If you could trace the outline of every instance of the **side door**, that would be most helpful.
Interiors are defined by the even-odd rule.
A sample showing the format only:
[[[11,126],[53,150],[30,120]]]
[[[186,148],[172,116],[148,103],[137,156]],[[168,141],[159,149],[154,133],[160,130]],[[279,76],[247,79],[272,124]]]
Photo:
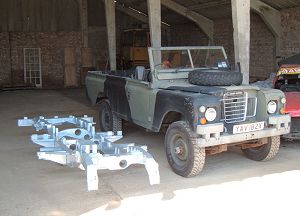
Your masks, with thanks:
[[[152,125],[152,117],[150,113],[149,106],[150,108],[150,98],[152,94],[152,90],[148,82],[141,81],[132,79],[128,79],[126,85],[125,90],[126,88],[126,94],[130,109],[132,122],[145,128],[146,128],[150,129]]]

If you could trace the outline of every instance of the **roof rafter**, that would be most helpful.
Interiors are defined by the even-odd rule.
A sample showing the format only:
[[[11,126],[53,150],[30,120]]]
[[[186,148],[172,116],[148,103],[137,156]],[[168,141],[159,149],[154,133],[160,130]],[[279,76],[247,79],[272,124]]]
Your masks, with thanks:
[[[171,10],[172,10],[181,15],[195,22],[202,30],[208,37],[211,40],[213,40],[213,21],[202,15],[194,11],[188,9],[187,7],[183,6],[172,0],[161,0],[162,5],[163,5]]]

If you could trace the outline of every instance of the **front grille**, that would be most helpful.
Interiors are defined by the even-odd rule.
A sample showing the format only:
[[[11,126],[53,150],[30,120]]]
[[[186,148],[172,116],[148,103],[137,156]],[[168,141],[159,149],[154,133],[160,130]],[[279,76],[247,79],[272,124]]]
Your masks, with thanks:
[[[257,99],[256,97],[254,98],[248,98],[247,107],[247,116],[245,117],[252,117],[256,116]]]
[[[226,123],[233,123],[245,121],[247,116],[247,111],[248,95],[246,92],[240,91],[235,91],[231,92],[224,93],[222,107],[223,105],[223,117]]]

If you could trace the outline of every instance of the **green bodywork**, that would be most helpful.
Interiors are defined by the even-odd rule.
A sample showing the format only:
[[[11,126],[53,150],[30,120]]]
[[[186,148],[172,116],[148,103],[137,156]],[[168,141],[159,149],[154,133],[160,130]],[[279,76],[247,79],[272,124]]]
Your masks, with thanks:
[[[173,121],[182,120],[188,121],[195,134],[199,124],[199,119],[204,116],[199,111],[199,106],[214,107],[217,111],[217,119],[207,123],[212,125],[222,122],[226,128],[228,124],[222,118],[222,96],[227,92],[235,92],[237,91],[246,92],[248,98],[256,99],[255,116],[247,118],[242,122],[236,124],[265,121],[268,128],[269,116],[281,115],[280,111],[284,106],[281,99],[285,97],[282,91],[274,89],[267,89],[249,85],[231,86],[207,87],[209,90],[207,94],[204,86],[201,90],[191,91],[188,89],[201,88],[188,82],[188,76],[189,72],[203,67],[195,65],[192,59],[194,55],[207,57],[216,50],[219,52],[212,57],[221,56],[222,62],[227,62],[227,57],[223,47],[214,46],[212,47],[181,47],[149,48],[148,52],[150,65],[150,69],[142,69],[143,78],[139,77],[138,71],[131,71],[131,73],[123,72],[90,71],[86,79],[86,86],[88,97],[94,105],[104,99],[109,99],[112,104],[112,111],[121,118],[134,123],[152,131],[159,131],[163,125],[172,123]],[[173,58],[177,57],[177,62],[182,62],[184,58],[189,59],[188,63],[182,66],[175,68],[163,68],[162,66],[164,51],[173,52]],[[275,101],[277,105],[277,111],[273,114],[269,114],[267,108],[269,101]],[[207,51],[206,56],[196,50]],[[280,133],[287,133],[288,129],[285,127],[286,130]],[[185,87],[188,91],[180,89]],[[289,120],[284,120],[287,125]],[[116,91],[115,94],[110,91]],[[185,56],[179,56],[181,54]]]

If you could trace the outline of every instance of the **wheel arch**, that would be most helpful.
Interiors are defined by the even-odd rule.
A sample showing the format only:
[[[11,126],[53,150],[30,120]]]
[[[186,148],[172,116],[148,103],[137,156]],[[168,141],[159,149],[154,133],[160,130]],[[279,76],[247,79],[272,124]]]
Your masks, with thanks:
[[[163,123],[171,123],[181,120],[189,122],[190,126],[194,129],[193,124],[195,116],[194,115],[194,102],[198,95],[197,94],[187,93],[183,91],[163,90],[159,90],[156,96],[155,106],[154,108],[153,119],[152,130],[156,132],[160,131],[162,127]]]
[[[174,110],[170,111],[168,111],[163,114],[165,115],[163,115],[159,126],[159,130],[166,130],[168,126],[174,122],[179,121],[185,120],[184,119],[184,114],[182,112]]]

